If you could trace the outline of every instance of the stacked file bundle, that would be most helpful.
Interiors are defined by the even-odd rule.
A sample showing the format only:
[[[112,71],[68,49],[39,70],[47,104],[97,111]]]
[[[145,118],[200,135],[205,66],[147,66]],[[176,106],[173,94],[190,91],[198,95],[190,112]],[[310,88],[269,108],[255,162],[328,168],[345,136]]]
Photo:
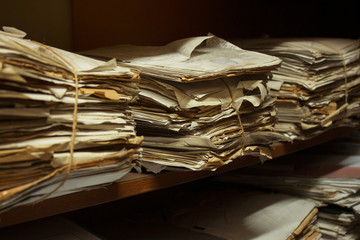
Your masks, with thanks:
[[[326,206],[324,207],[320,207],[319,209],[317,225],[322,233],[325,239],[339,239],[354,240],[359,239],[360,235],[360,215],[346,208],[335,206]]]
[[[276,126],[276,130],[282,132],[288,136],[299,139],[306,139],[314,136],[331,127],[335,127],[341,124],[351,126],[356,124],[348,118],[359,115],[360,51],[360,40],[346,39],[333,39],[269,39],[239,40],[233,41],[242,48],[257,51],[276,56],[282,59],[281,67],[273,71],[273,78],[268,85],[271,89],[270,93],[274,96],[278,97],[277,103],[279,123]]]
[[[272,131],[276,120],[274,104],[275,98],[269,96],[266,87],[270,71],[280,64],[279,58],[259,53],[243,50],[225,41],[214,36],[205,36],[182,39],[163,46],[133,46],[125,45],[91,50],[83,53],[91,56],[116,58],[120,64],[139,70],[141,75],[139,101],[132,105],[132,109],[137,125],[138,132],[144,137],[141,165],[154,172],[158,172],[166,168],[179,167],[195,170],[210,169],[215,169],[227,163],[240,156],[249,154],[269,157],[268,145],[275,141],[290,140]]]
[[[134,159],[138,157],[142,137],[135,136],[135,123],[128,109],[128,104],[137,98],[139,74],[118,66],[115,60],[107,62],[100,61],[51,47],[23,38],[26,34],[13,28],[5,28],[5,32],[0,32],[0,99],[1,138],[0,147],[0,209],[42,198],[54,191],[57,187],[63,184],[52,196],[80,190],[117,180],[132,168]]]
[[[222,181],[256,185],[261,187],[318,201],[323,207],[319,208],[319,218],[318,225],[323,235],[327,239],[360,239],[360,159],[359,144],[360,134],[357,132],[347,137],[341,138],[332,142],[325,144],[321,147],[315,148],[316,152],[311,151],[299,153],[266,163],[262,166],[256,166],[248,168],[217,178]]]

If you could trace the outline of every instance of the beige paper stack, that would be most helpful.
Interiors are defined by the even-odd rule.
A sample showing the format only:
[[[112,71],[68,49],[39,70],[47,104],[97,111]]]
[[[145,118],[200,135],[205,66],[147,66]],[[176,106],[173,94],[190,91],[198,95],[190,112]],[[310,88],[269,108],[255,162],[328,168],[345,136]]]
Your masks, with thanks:
[[[119,179],[133,167],[133,160],[137,158],[142,137],[136,136],[134,119],[128,109],[128,104],[137,98],[139,74],[118,66],[114,60],[105,62],[78,55],[23,38],[26,34],[13,28],[5,28],[0,33],[0,125],[1,138],[0,143],[0,209],[5,209],[9,207],[43,198],[60,186],[51,196],[72,192],[112,182]]]
[[[273,71],[273,79],[269,82],[270,94],[278,98],[277,103],[279,122],[274,129],[294,139],[307,139],[315,136],[330,128],[341,126],[355,126],[359,122],[352,121],[351,117],[358,117],[360,112],[359,92],[360,88],[360,39],[317,38],[305,39],[268,39],[236,40],[232,42],[245,49],[257,51],[282,58],[282,63],[280,67]]]
[[[269,144],[275,141],[289,140],[272,130],[276,120],[274,105],[275,98],[269,96],[266,87],[266,83],[269,79],[269,72],[280,64],[280,58],[241,49],[221,39],[211,35],[178,40],[163,46],[139,46],[125,45],[96,49],[82,52],[86,55],[109,58],[116,58],[119,64],[140,71],[141,77],[139,100],[131,108],[137,123],[137,128],[140,134],[144,135],[143,152],[140,164],[151,171],[156,172],[173,167],[195,170],[209,169],[213,170],[244,155],[255,155],[270,158]]]

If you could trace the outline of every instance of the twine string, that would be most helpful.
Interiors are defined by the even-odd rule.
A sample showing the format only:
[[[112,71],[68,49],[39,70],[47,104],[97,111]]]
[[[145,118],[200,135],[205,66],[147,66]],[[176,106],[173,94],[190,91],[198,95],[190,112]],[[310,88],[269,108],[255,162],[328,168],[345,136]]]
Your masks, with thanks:
[[[74,77],[75,85],[75,90],[74,105],[73,112],[72,131],[71,135],[70,148],[69,153],[70,151],[69,161],[67,165],[67,166],[62,167],[66,172],[64,173],[66,173],[64,177],[60,183],[55,189],[50,192],[46,194],[34,203],[35,204],[40,202],[47,198],[54,193],[63,186],[68,179],[69,178],[73,163],[74,154],[75,142],[77,126],[77,122],[78,102],[79,89],[78,86],[78,77],[76,69],[73,65],[62,56],[58,53],[48,46],[38,42],[34,42],[52,53],[69,66],[70,66],[72,72]]]
[[[241,148],[244,154],[245,142],[245,133],[241,118],[239,109],[237,108],[235,99],[234,98],[231,90],[229,86],[223,78],[221,78],[222,81],[226,87],[230,96],[232,104],[232,106],[234,109],[236,113],[237,117],[240,127],[241,128],[240,133],[242,133],[242,144]]]

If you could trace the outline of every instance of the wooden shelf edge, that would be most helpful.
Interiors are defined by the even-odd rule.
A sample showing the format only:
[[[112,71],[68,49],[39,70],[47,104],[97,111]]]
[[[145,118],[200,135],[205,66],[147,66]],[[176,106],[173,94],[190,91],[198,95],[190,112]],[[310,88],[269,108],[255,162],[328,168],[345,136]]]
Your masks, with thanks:
[[[63,213],[88,207],[145,193],[197,180],[223,173],[253,164],[258,163],[260,158],[247,156],[224,166],[214,171],[197,171],[163,172],[159,174],[142,174],[130,173],[118,182],[111,184],[108,186],[47,199],[37,204],[24,205],[12,208],[7,211],[0,213],[0,227],[4,227]],[[324,133],[309,140],[303,141],[295,141],[292,143],[277,143],[273,145],[273,157],[279,157],[307,148],[311,147],[357,130],[357,128],[343,127],[328,130]]]
[[[343,136],[359,129],[359,127],[340,127],[336,128],[330,129],[319,135],[307,140],[302,141],[300,140],[296,140],[292,143],[277,143],[273,144],[273,149],[272,154],[273,158],[275,158],[293,153],[297,151],[303,150],[326,142],[341,136]]]

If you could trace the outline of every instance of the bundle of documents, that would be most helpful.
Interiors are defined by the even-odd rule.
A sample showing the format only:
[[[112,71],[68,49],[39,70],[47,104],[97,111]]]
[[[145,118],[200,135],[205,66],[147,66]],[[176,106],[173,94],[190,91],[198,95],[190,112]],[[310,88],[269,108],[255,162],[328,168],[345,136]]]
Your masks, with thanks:
[[[355,240],[359,239],[360,233],[360,215],[346,208],[336,206],[332,205],[333,206],[320,207],[318,215],[317,225],[321,230],[324,239],[338,239]]]
[[[235,182],[243,184],[249,184],[319,201],[320,204],[332,206],[333,207],[320,208],[319,222],[319,226],[323,235],[327,235],[329,239],[359,239],[360,235],[359,229],[360,219],[360,140],[360,135],[358,131],[349,136],[338,139],[306,152],[291,155],[266,163],[262,166],[256,166],[243,169],[234,173],[225,174],[217,179],[228,182]]]
[[[359,115],[360,65],[360,39],[356,40],[352,39],[335,39],[331,38],[315,39],[273,39],[234,40],[235,44],[245,49],[257,51],[276,56],[282,59],[282,63],[280,67],[273,71],[273,79],[268,83],[271,95],[278,97],[277,103],[279,123],[276,125],[275,129],[294,139],[307,139],[319,134],[328,128],[343,125],[353,126],[355,123],[348,118]]]
[[[318,211],[314,202],[282,194],[259,192],[243,192],[231,190],[233,191],[213,192],[200,201],[194,204],[194,200],[182,201],[185,203],[191,202],[191,205],[183,206],[173,213],[172,222],[175,226],[179,226],[196,232],[205,233],[229,240],[236,239],[276,239],[280,240],[293,239],[320,239],[321,235],[316,225],[317,213]]]
[[[117,65],[115,60],[104,62],[61,50],[23,38],[26,34],[14,28],[5,28],[0,33],[0,116],[1,120],[0,165],[0,210],[19,204],[42,198],[63,184],[52,196],[89,188],[117,180],[132,168],[134,159],[138,157],[142,137],[135,136],[135,123],[128,109],[128,104],[137,99],[139,74]]]
[[[266,87],[266,83],[269,79],[269,71],[278,66],[281,62],[278,58],[255,52],[243,50],[221,39],[211,35],[199,37],[181,39],[164,46],[133,46],[125,45],[96,49],[82,52],[86,55],[109,58],[116,58],[120,64],[140,71],[141,77],[139,100],[132,105],[132,111],[136,120],[138,133],[144,135],[143,152],[140,164],[152,172],[158,172],[166,168],[177,167],[195,170],[215,169],[243,155],[260,155],[266,158],[271,157],[268,145],[273,142],[280,141],[288,141],[289,139],[273,131],[273,127],[276,121],[276,114],[274,106],[275,98],[269,96]]]

